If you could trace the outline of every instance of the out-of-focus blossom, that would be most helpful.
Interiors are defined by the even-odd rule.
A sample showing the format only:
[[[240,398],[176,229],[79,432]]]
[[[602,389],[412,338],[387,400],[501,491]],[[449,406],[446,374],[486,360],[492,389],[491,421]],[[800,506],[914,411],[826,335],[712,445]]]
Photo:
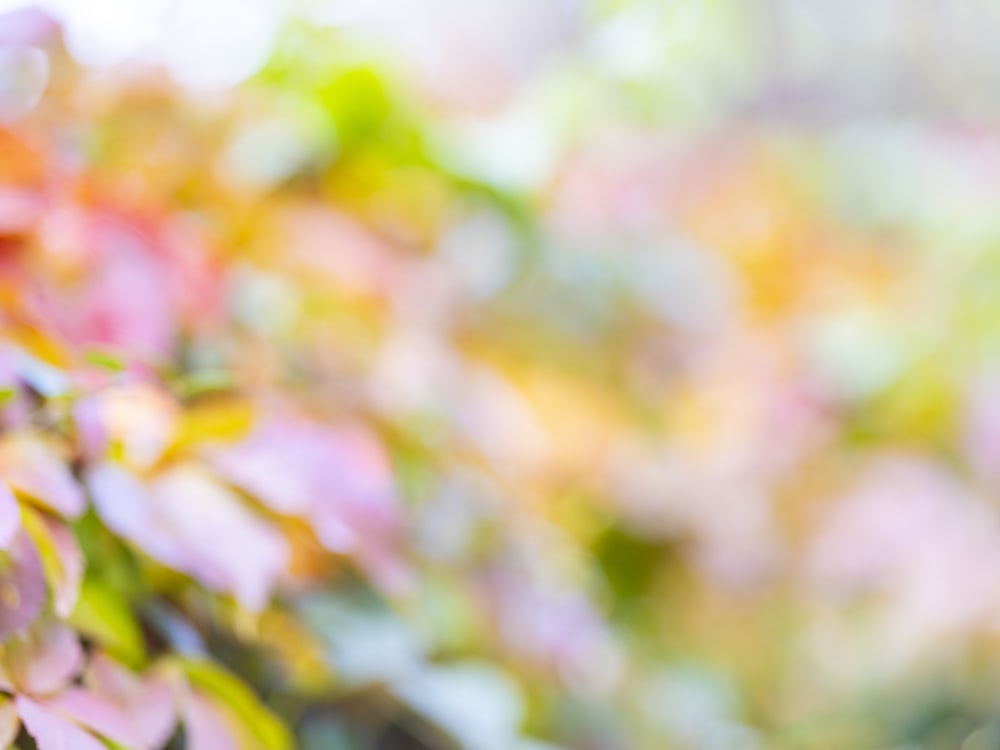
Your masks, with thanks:
[[[996,595],[1000,561],[996,553],[1000,523],[993,508],[979,500],[944,471],[911,458],[897,458],[880,461],[863,474],[858,487],[830,509],[811,551],[809,572],[821,592],[841,598],[876,592],[885,600],[886,643],[904,659],[913,658],[929,639],[953,637],[957,633],[996,629],[1000,603]]]

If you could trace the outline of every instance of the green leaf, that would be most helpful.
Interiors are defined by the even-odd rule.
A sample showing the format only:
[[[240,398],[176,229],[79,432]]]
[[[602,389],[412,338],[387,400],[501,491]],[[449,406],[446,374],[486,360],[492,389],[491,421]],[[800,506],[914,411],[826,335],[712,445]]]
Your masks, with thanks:
[[[121,661],[132,667],[139,667],[145,660],[145,651],[142,632],[126,600],[113,588],[102,581],[94,579],[84,579],[78,602],[68,621],[77,629],[97,641]]]
[[[101,349],[89,348],[84,353],[84,357],[87,362],[114,372],[120,372],[126,368],[126,364],[121,354],[112,351]]]
[[[340,137],[346,146],[356,146],[377,136],[393,114],[387,93],[377,73],[367,68],[355,68],[341,73],[326,84],[320,94],[320,101],[334,119]]]
[[[17,393],[17,389],[13,387],[0,387],[0,409],[16,397]]]
[[[222,701],[237,715],[245,727],[256,739],[264,750],[290,750],[294,745],[292,735],[286,726],[264,706],[250,688],[236,676],[214,663],[200,659],[178,658],[177,663],[185,674],[192,685]]]
[[[229,391],[234,387],[234,381],[229,373],[219,370],[204,370],[184,375],[178,384],[179,395],[186,400],[209,393]]]

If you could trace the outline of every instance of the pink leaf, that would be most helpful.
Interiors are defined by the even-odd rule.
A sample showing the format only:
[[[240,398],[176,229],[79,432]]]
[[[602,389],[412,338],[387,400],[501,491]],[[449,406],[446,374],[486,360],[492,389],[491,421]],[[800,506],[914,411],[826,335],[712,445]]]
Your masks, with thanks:
[[[241,750],[241,744],[238,738],[237,731],[228,717],[223,713],[223,709],[213,700],[197,692],[192,692],[186,701],[184,719],[188,750]]]
[[[16,498],[5,483],[0,482],[0,549],[7,550],[13,542],[21,524],[20,508]]]
[[[84,291],[84,299],[76,320],[68,322],[76,327],[79,343],[101,343],[144,355],[158,355],[168,351],[174,336],[174,323],[169,290],[164,278],[165,267],[154,258],[145,237],[131,228],[116,222],[96,222],[92,229],[106,251],[103,262],[94,265],[93,273]]]
[[[102,696],[127,712],[133,722],[136,733],[136,747],[143,750],[162,747],[169,738],[177,722],[177,714],[172,687],[165,677],[156,673],[141,678],[104,655],[98,654],[91,659],[86,675],[86,683],[91,692]]]
[[[207,587],[233,594],[247,609],[258,610],[264,606],[277,579],[287,567],[288,548],[281,534],[245,507],[237,496],[195,469],[181,467],[164,474],[148,488],[122,468],[107,464],[93,469],[88,479],[98,512],[111,529],[130,540],[160,562],[194,577]]]
[[[84,682],[91,691],[98,693],[120,704],[124,704],[133,700],[140,690],[141,684],[140,677],[104,654],[96,653],[91,658],[84,677]]]
[[[289,551],[283,536],[269,524],[246,508],[237,496],[198,470],[179,468],[161,476],[154,485],[160,529],[169,529],[185,551],[184,568],[207,585],[230,592],[248,609],[258,611],[264,606],[278,578],[287,568]]]
[[[106,654],[96,653],[91,658],[83,678],[84,683],[91,691],[98,693],[118,703],[124,703],[132,699],[139,691],[139,675],[135,674],[124,667]]]
[[[24,630],[34,622],[40,614],[46,600],[47,590],[42,563],[32,542],[25,532],[19,530],[8,552],[7,566],[0,574],[0,639],[5,639],[14,634]]]
[[[7,644],[8,664],[14,685],[22,692],[35,696],[49,695],[58,691],[68,684],[80,671],[83,665],[83,652],[75,632],[61,623],[53,621],[23,637],[12,640]]]
[[[35,740],[40,750],[107,750],[106,746],[90,734],[66,719],[23,695],[19,695],[15,698],[18,711],[29,733]]]
[[[140,741],[132,717],[125,710],[106,698],[78,687],[71,687],[58,695],[44,702],[45,708],[72,720],[105,737],[128,747],[139,747]]]
[[[41,441],[21,439],[5,443],[0,451],[0,472],[15,489],[28,495],[64,517],[75,518],[81,514],[86,506],[84,496],[64,461],[56,455],[50,447]]]
[[[132,705],[132,713],[140,734],[140,748],[158,748],[165,744],[172,733],[177,722],[177,715],[173,690],[165,678],[154,675],[143,681],[140,691]]]
[[[126,712],[104,697],[77,687],[71,687],[58,695],[45,701],[45,707],[90,729],[122,745],[133,747],[139,744],[137,735],[130,716]]]
[[[401,586],[405,575],[394,553],[399,521],[391,470],[385,453],[373,435],[359,427],[348,426],[332,429],[295,419],[272,418],[262,423],[244,442],[210,451],[210,460],[227,479],[279,513],[302,517],[310,522],[320,542],[333,553],[354,554],[378,584],[393,588]]]
[[[134,475],[122,467],[111,463],[94,466],[87,475],[87,481],[98,515],[113,532],[134,542],[153,558],[174,569],[183,570],[183,551],[166,529],[158,527],[153,500],[146,486]]]
[[[322,451],[317,440],[318,434],[291,422],[269,422],[257,428],[251,436],[238,444],[211,451],[213,463],[223,476],[237,486],[256,497],[276,512],[288,515],[298,515],[306,513],[314,500],[313,491],[315,469],[322,465]]]
[[[44,213],[46,206],[46,200],[44,194],[34,191],[6,187],[0,190],[0,231],[7,232],[21,232],[31,229]]]
[[[107,446],[108,439],[107,430],[104,424],[101,411],[101,401],[99,397],[91,395],[78,400],[73,409],[73,417],[79,448],[84,457],[92,461],[97,460],[104,452]]]

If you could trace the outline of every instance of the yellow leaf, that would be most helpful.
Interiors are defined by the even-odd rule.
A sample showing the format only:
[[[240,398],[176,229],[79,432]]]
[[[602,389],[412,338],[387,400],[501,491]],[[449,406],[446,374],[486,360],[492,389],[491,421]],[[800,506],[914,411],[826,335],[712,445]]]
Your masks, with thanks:
[[[228,707],[255,739],[262,750],[290,750],[293,746],[292,735],[286,726],[264,706],[250,688],[237,677],[216,664],[205,660],[186,658],[179,658],[176,662],[192,686],[216,698]]]
[[[235,440],[247,434],[252,426],[254,415],[253,409],[250,403],[242,399],[227,397],[207,400],[193,406],[183,413],[176,430],[173,443],[168,453],[173,454],[205,442]]]

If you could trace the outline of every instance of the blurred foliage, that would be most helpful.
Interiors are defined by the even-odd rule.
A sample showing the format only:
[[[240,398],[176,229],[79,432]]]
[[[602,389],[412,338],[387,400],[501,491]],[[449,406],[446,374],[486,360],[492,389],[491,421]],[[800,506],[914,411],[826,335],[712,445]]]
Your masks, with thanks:
[[[0,5],[0,749],[264,750],[807,750],[1000,748],[995,693],[1000,592],[1000,330],[995,301],[1000,257],[1000,138],[992,122],[1000,73],[991,35],[1000,10],[986,0],[944,4],[731,0],[269,2],[221,0],[77,4]]]

